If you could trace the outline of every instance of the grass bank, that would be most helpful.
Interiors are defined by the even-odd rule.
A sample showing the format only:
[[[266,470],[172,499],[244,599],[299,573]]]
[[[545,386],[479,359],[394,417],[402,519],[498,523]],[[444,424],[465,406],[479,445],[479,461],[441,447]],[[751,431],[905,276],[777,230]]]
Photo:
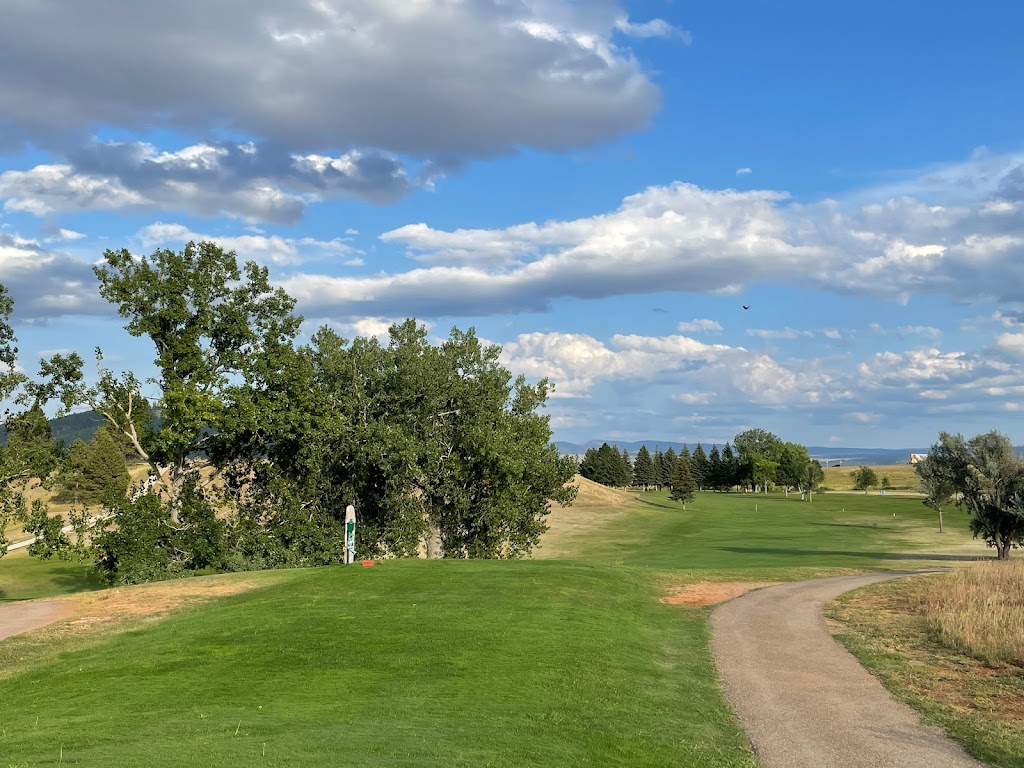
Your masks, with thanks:
[[[0,684],[1,752],[13,764],[72,762],[82,765],[312,765],[316,764],[490,766],[554,765],[751,766],[757,764],[719,694],[707,645],[705,611],[661,604],[650,581],[630,572],[561,563],[397,561],[373,569],[328,568],[288,573],[285,582],[176,613],[156,625],[100,639],[90,646],[39,659]]]

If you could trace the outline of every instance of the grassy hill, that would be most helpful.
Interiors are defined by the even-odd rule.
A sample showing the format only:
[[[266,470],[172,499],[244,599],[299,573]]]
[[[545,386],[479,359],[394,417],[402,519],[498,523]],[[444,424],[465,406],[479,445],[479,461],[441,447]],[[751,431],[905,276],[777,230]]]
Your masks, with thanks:
[[[781,580],[858,569],[953,564],[985,554],[969,537],[964,516],[947,515],[947,534],[938,535],[931,513],[915,499],[839,494],[818,496],[812,504],[776,495],[702,494],[685,511],[662,492],[628,494],[582,484],[580,506],[556,510],[536,559],[524,561],[387,561],[373,568],[343,567],[226,575],[68,596],[79,612],[66,622],[0,643],[0,722],[4,759],[11,764],[285,766],[346,764],[374,766],[548,766],[552,765],[753,766],[757,764],[720,693],[708,646],[707,608],[661,602],[685,583]],[[16,553],[0,560],[0,586],[8,599],[90,588],[81,565],[40,563]],[[189,591],[209,591],[204,599],[184,599]]]

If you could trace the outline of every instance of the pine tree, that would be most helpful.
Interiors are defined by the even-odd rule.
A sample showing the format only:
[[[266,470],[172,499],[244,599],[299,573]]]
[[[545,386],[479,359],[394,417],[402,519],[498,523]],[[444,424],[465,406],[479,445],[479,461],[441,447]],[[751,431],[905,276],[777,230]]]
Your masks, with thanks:
[[[653,457],[654,471],[654,483],[660,490],[661,484],[661,467],[663,463],[663,455],[660,449],[656,447]]]
[[[722,484],[723,488],[730,490],[739,483],[739,478],[738,463],[733,451],[731,444],[727,442],[724,447],[722,453],[722,466],[723,480]]]
[[[720,490],[724,485],[723,467],[720,453],[717,444],[713,444],[708,457],[708,470],[707,485],[716,490]]]
[[[82,503],[82,491],[86,468],[90,460],[90,450],[88,445],[79,439],[75,439],[63,457],[57,472],[56,481],[61,489],[55,500],[61,502],[69,502],[75,505]]]
[[[81,501],[97,503],[110,493],[122,496],[126,493],[130,480],[123,451],[108,429],[101,427],[96,433],[88,447],[87,460],[83,471],[80,494]]]
[[[598,471],[599,458],[597,450],[591,447],[587,449],[579,465],[578,471],[581,476],[591,481],[598,482],[596,478]]]
[[[646,445],[642,445],[638,452],[634,463],[633,480],[635,485],[641,487],[646,491],[648,487],[656,483],[655,466]]]
[[[690,461],[682,458],[676,461],[675,470],[672,479],[672,491],[669,499],[681,501],[685,511],[687,501],[692,501],[695,497],[696,484],[690,470]]]
[[[690,469],[692,477],[700,490],[710,487],[709,466],[707,457],[701,444],[698,443],[693,452],[690,462]]]
[[[662,461],[659,470],[659,484],[665,487],[671,486],[677,460],[676,454],[671,445],[662,456]]]
[[[623,485],[628,486],[632,483],[633,473],[633,463],[629,454],[628,450],[622,450],[622,460],[625,472]]]

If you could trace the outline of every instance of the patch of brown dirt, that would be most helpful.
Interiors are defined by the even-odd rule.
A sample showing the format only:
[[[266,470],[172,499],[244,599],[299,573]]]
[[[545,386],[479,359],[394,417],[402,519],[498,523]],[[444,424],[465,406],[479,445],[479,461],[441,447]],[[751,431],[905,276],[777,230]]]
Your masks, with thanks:
[[[716,604],[739,596],[752,590],[775,585],[782,583],[777,581],[767,582],[711,582],[705,581],[679,587],[659,600],[663,603],[692,606],[706,606]]]
[[[132,619],[156,620],[163,617],[175,610],[185,606],[246,591],[263,585],[255,580],[214,578],[196,578],[117,588],[65,598],[77,607],[70,618],[52,627],[50,631],[61,636],[83,634]]]

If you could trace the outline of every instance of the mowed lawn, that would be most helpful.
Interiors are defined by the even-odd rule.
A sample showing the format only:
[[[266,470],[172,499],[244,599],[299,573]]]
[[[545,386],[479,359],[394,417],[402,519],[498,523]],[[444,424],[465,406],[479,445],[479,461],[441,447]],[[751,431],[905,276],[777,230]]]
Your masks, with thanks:
[[[159,622],[36,661],[0,683],[0,754],[4,765],[233,766],[365,765],[370,766],[748,766],[756,763],[719,693],[708,649],[708,630],[703,611],[661,604],[651,582],[625,570],[552,562],[391,561],[373,568],[339,567],[294,571],[281,583],[181,611]]]
[[[707,610],[659,603],[668,586],[704,579],[761,580],[799,578],[847,569],[919,567],[987,556],[984,547],[970,540],[964,515],[949,510],[946,534],[937,534],[935,515],[916,499],[842,494],[817,496],[812,504],[779,495],[702,494],[684,510],[661,491],[618,497],[614,506],[559,509],[538,557],[556,555],[559,559],[510,562],[390,561],[372,568],[338,567],[283,572],[271,586],[187,607],[153,623],[136,622],[129,631],[103,630],[49,644],[29,636],[0,642],[0,734],[0,765],[158,765],[583,766],[752,766],[757,764],[720,693],[708,645]],[[82,565],[41,563],[13,554],[0,560],[0,587],[10,599],[90,588]]]
[[[590,510],[556,510],[551,514],[582,519],[578,525],[562,524],[558,541],[544,542],[536,555],[615,565],[643,566],[656,569],[742,572],[756,569],[763,578],[799,578],[798,568],[817,573],[833,569],[919,568],[937,564],[952,564],[991,556],[982,543],[973,541],[968,530],[968,516],[951,506],[945,513],[945,533],[938,533],[937,515],[917,498],[856,494],[816,494],[812,502],[801,501],[798,494],[699,493],[684,509],[664,492],[636,493],[637,506],[605,514],[603,526],[595,530],[584,524]]]

